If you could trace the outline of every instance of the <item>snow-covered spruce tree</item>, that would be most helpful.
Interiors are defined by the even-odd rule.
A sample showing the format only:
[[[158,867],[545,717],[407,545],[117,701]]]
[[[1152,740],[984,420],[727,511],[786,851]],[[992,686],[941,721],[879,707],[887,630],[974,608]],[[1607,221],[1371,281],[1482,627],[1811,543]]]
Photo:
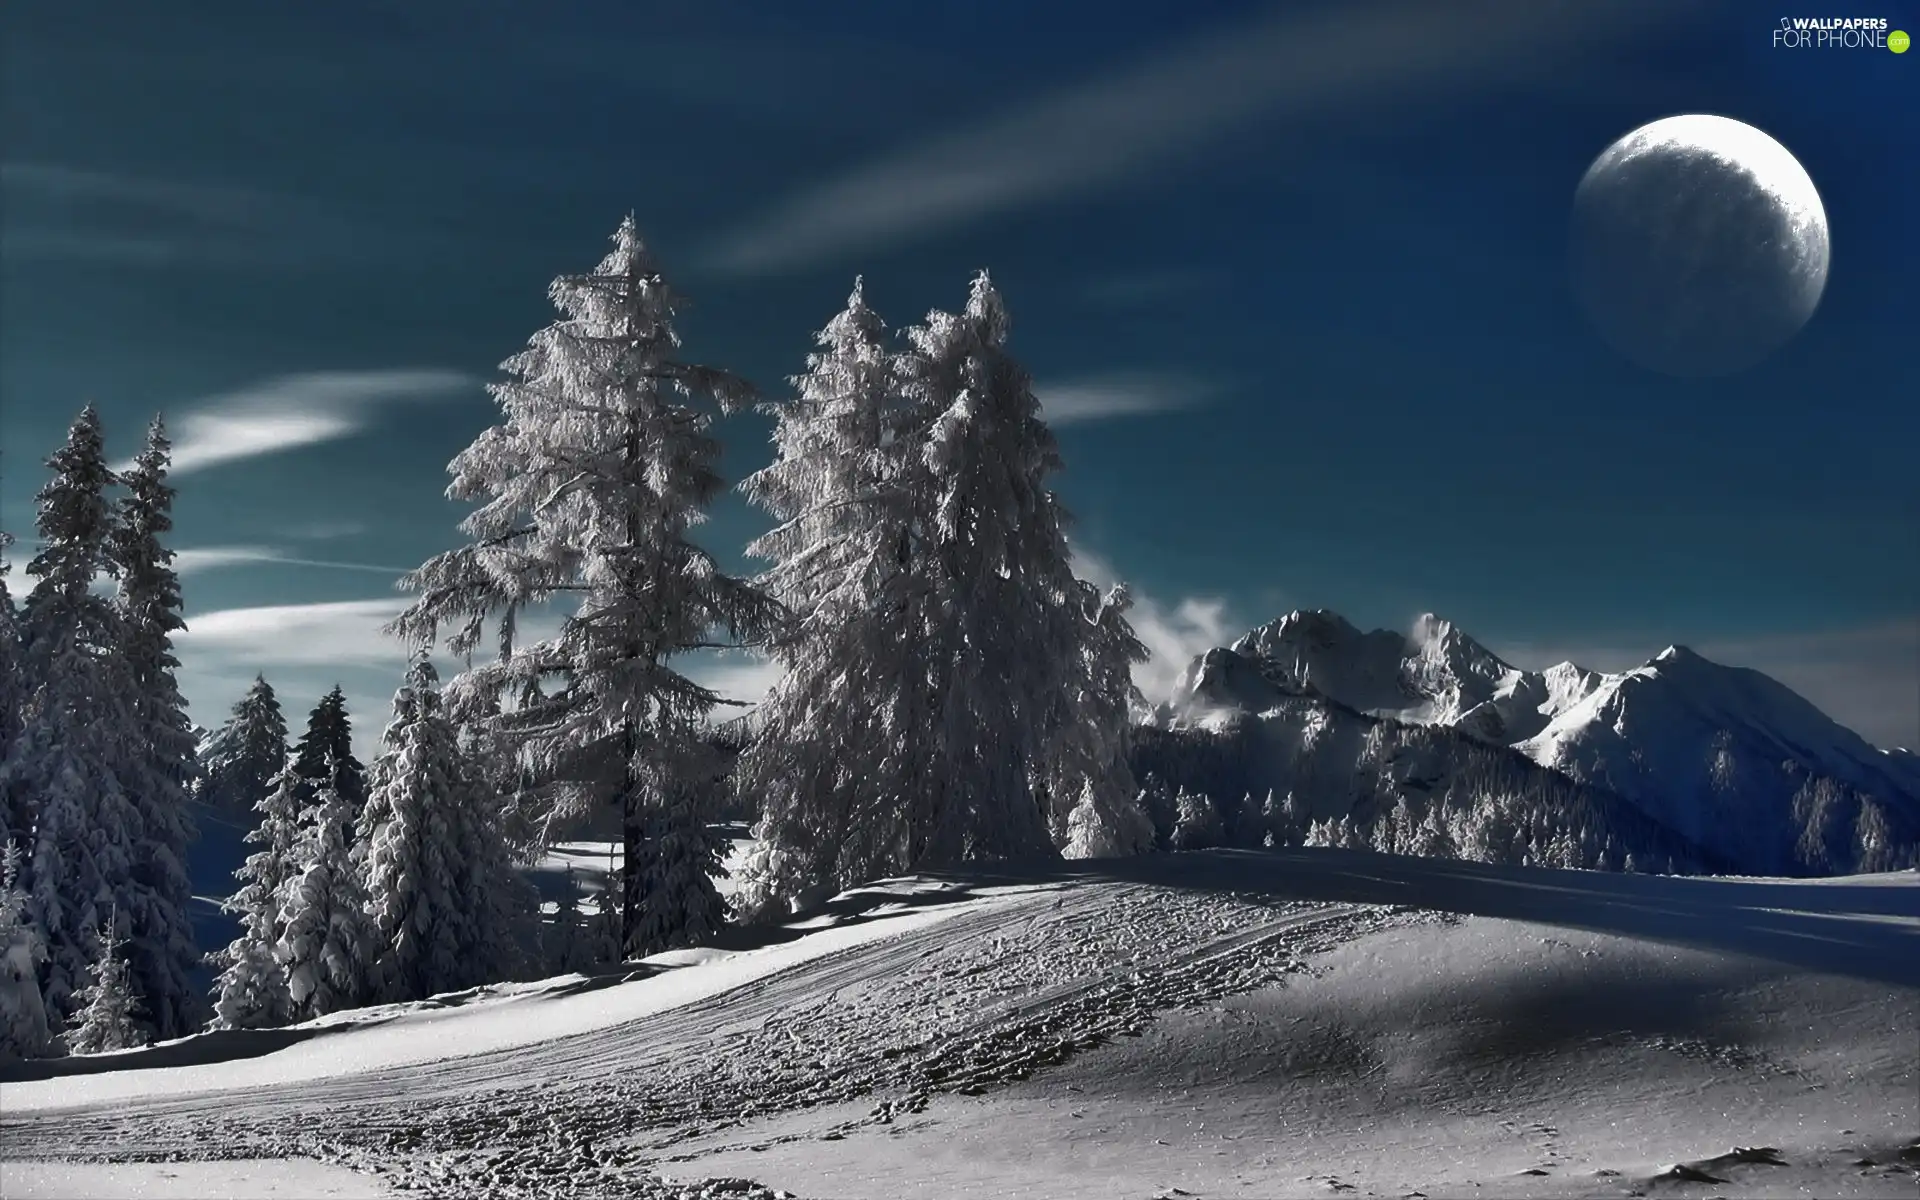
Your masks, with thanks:
[[[145,1020],[126,954],[127,942],[114,932],[115,919],[110,915],[109,922],[98,935],[97,957],[89,969],[89,984],[78,994],[79,1007],[63,1038],[71,1053],[83,1055],[135,1048],[150,1043],[149,1022]]]
[[[883,350],[881,324],[859,289],[825,330],[790,403],[775,406],[777,462],[748,481],[747,493],[781,523],[749,549],[772,562],[766,584],[795,616],[773,648],[789,673],[765,704],[766,725],[741,764],[741,788],[763,801],[764,866],[782,877],[747,881],[748,893],[791,902],[812,886],[828,890],[877,876],[966,860],[1051,856],[1090,780],[1098,802],[1119,805],[1129,793],[1123,746],[1113,755],[1104,714],[1117,698],[1091,682],[1132,644],[1121,598],[1097,611],[1069,568],[1064,511],[1045,483],[1060,461],[1027,376],[1006,350],[1008,322],[1001,298],[982,274],[961,314],[935,312],[908,333],[909,350],[891,357]],[[1102,646],[1102,628],[1126,634]]]
[[[0,851],[24,841],[31,832],[30,817],[26,795],[14,796],[7,783],[9,776],[7,766],[21,728],[23,711],[32,689],[27,681],[20,625],[7,578],[11,568],[7,555],[13,543],[12,535],[0,530]]]
[[[245,840],[260,847],[234,874],[241,885],[222,907],[241,918],[242,932],[229,946],[209,958],[223,968],[214,989],[215,1029],[270,1028],[288,1023],[294,1016],[285,970],[274,956],[283,930],[282,902],[287,883],[299,868],[302,781],[288,762],[271,782],[269,789],[254,805],[259,820]]]
[[[1154,828],[1145,808],[1144,792],[1137,792],[1120,804],[1100,801],[1095,785],[1089,782],[1084,786],[1081,801],[1070,811],[1062,854],[1065,858],[1076,859],[1127,857],[1152,852],[1155,840]]]
[[[748,546],[748,553],[773,564],[759,580],[788,615],[769,646],[785,673],[756,712],[762,729],[736,767],[736,785],[760,810],[757,854],[746,867],[741,900],[746,915],[776,915],[811,889],[831,892],[905,865],[907,796],[925,765],[915,756],[913,728],[926,722],[927,671],[915,616],[921,600],[913,571],[916,534],[910,481],[912,449],[893,358],[886,348],[884,325],[857,280],[846,307],[821,330],[806,373],[792,378],[793,398],[764,406],[774,420],[775,461],[743,482],[741,491],[780,523]]]
[[[694,784],[681,784],[678,790],[650,820],[640,862],[649,884],[639,911],[638,944],[652,950],[680,948],[704,944],[720,931],[727,917],[727,904],[713,883],[726,874],[723,861],[728,842],[713,832],[710,821],[710,799]]]
[[[959,314],[934,312],[906,334],[912,349],[900,359],[912,445],[920,468],[912,478],[917,543],[907,547],[922,597],[915,606],[932,686],[924,708],[929,719],[904,726],[927,738],[931,759],[923,782],[908,793],[906,866],[1055,855],[1054,820],[1046,788],[1058,775],[1057,750],[1062,694],[1085,668],[1087,624],[1076,607],[1084,591],[1070,570],[1065,509],[1045,484],[1062,463],[1027,374],[1006,350],[1010,324],[1001,296],[983,272],[973,281],[967,305]]]
[[[718,697],[675,669],[675,657],[712,644],[717,630],[734,640],[762,638],[777,609],[756,587],[727,575],[689,536],[722,490],[712,419],[749,401],[751,387],[735,375],[682,362],[673,322],[679,304],[628,217],[613,235],[613,249],[591,273],[557,278],[549,293],[562,316],[502,366],[509,379],[491,388],[504,418],[452,461],[449,497],[480,504],[461,526],[471,541],[426,563],[402,582],[419,598],[390,628],[415,645],[428,645],[445,632],[455,655],[469,655],[492,617],[499,618],[501,655],[464,675],[451,690],[513,699],[498,724],[515,737],[538,788],[559,800],[613,798],[620,810],[623,850],[621,913],[626,952],[645,953],[703,923],[718,901],[712,880],[654,899],[657,881],[647,874],[649,829],[715,774],[703,730]],[[529,607],[571,602],[558,636],[527,646],[514,646],[515,617]],[[532,692],[530,683],[554,681],[551,693]]]
[[[24,871],[28,918],[45,939],[42,994],[56,1023],[73,1014],[76,995],[93,963],[97,931],[130,887],[139,831],[138,817],[122,790],[121,776],[136,737],[127,702],[131,687],[124,668],[122,621],[112,600],[94,590],[95,580],[116,574],[109,541],[113,527],[107,491],[116,481],[106,461],[100,421],[90,406],[72,423],[66,443],[47,460],[54,477],[38,492],[38,550],[25,571],[35,581],[21,613],[27,679],[33,684],[0,784],[12,799],[14,837],[28,846]]]
[[[499,799],[459,753],[456,729],[442,708],[435,668],[424,657],[415,661],[394,701],[394,717],[383,735],[383,749],[370,770],[371,790],[357,842],[365,847],[364,877],[376,957],[370,976],[373,997],[387,1001],[406,1001],[509,978],[519,964],[516,935],[532,899],[511,864],[499,826]]]
[[[121,479],[124,489],[110,545],[120,581],[117,596],[123,634],[121,647],[129,685],[128,701],[133,734],[120,775],[138,822],[139,852],[133,860],[131,884],[120,899],[128,922],[127,965],[146,1020],[156,1040],[192,1033],[205,1020],[204,1003],[189,978],[199,959],[189,915],[192,891],[185,864],[189,843],[195,835],[187,804],[198,766],[195,740],[175,674],[178,664],[172,646],[173,635],[184,627],[179,581],[163,538],[171,529],[174,490],[166,481],[171,452],[162,421],[150,425],[145,446]]]
[[[275,776],[286,766],[289,751],[286,721],[272,686],[258,675],[246,694],[233,708],[229,719],[209,740],[201,755],[202,776],[198,791],[200,800],[217,810],[250,813],[270,789]]]
[[[1223,823],[1217,806],[1211,797],[1204,793],[1183,790],[1176,797],[1178,815],[1171,839],[1171,848],[1177,851],[1203,850],[1219,846],[1224,833]]]
[[[1451,859],[1459,857],[1447,824],[1441,813],[1439,803],[1430,804],[1417,829],[1413,831],[1411,853],[1422,857]]]
[[[60,1045],[52,1036],[39,985],[39,965],[44,959],[44,950],[37,930],[27,921],[27,896],[20,886],[21,852],[15,844],[0,845],[0,1062],[57,1054]]]
[[[1230,819],[1227,823],[1226,843],[1237,848],[1258,849],[1266,846],[1269,836],[1262,803],[1251,791],[1247,791],[1233,808]]]
[[[301,816],[300,873],[285,884],[281,914],[283,927],[273,955],[284,969],[294,1020],[303,1020],[358,1006],[369,998],[371,973],[377,949],[367,911],[367,896],[350,859],[355,807],[335,786],[338,764],[329,758],[316,786],[316,798]]]
[[[294,748],[294,770],[302,781],[301,796],[305,803],[312,805],[324,785],[330,784],[356,818],[366,799],[366,779],[364,767],[353,755],[351,725],[343,691],[337,684],[324,696],[310,713],[307,729]]]

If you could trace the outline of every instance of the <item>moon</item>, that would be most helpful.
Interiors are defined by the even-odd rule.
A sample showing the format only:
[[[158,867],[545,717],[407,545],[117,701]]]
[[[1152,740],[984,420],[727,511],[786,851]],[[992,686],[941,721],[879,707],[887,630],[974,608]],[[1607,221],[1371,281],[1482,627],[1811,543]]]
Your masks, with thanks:
[[[1696,114],[1668,117],[1639,127],[1614,142],[1594,160],[1575,191],[1568,267],[1576,296],[1601,338],[1626,357],[1651,370],[1678,377],[1726,376],[1753,367],[1793,339],[1817,308],[1828,276],[1830,244],[1825,208],[1809,174],[1786,148],[1764,132],[1729,117]]]

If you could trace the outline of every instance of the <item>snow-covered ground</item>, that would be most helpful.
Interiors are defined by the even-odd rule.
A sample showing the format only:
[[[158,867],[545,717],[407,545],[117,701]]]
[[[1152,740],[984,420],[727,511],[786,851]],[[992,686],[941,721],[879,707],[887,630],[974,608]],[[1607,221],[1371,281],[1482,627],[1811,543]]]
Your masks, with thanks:
[[[908,880],[862,889],[760,945],[662,957],[613,976],[493,989],[264,1035],[208,1035],[129,1054],[9,1068],[0,1077],[0,1149],[7,1197],[129,1194],[131,1175],[91,1176],[73,1160],[226,1160],[207,1195],[326,1194],[323,1188],[410,1185],[431,1195],[683,1194],[769,1197],[778,1188],[804,1197],[1446,1195],[1914,1195],[1920,1161],[1920,874],[1814,882],[1666,879],[1515,869],[1317,850],[1167,856],[1019,874]],[[188,1187],[204,1167],[151,1161],[143,1184]],[[1660,1176],[1683,1162],[1718,1184]],[[1717,1162],[1738,1147],[1776,1151]]]

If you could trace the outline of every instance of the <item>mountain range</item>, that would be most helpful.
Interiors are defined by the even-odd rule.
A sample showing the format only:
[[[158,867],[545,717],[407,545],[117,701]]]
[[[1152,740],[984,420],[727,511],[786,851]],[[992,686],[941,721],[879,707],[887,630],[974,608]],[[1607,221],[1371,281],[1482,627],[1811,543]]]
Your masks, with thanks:
[[[1741,873],[1796,875],[1894,869],[1920,863],[1920,755],[1876,748],[1785,686],[1758,671],[1715,663],[1682,646],[1671,646],[1632,671],[1605,674],[1565,662],[1538,672],[1515,667],[1444,619],[1425,614],[1406,635],[1386,630],[1363,632],[1335,612],[1291,612],[1193,660],[1148,725],[1162,733],[1214,739],[1288,741],[1304,710],[1323,710],[1332,723],[1359,721],[1431,730],[1437,747],[1456,742],[1510,750],[1538,769],[1580,785],[1583,802],[1617,814],[1623,803],[1708,863]],[[1472,756],[1462,744],[1450,753]]]

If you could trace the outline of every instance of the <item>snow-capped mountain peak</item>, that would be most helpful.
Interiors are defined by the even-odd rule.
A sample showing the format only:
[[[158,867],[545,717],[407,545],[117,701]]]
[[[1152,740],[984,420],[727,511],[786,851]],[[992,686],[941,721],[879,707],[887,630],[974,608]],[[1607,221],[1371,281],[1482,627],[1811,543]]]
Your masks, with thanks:
[[[1361,631],[1335,612],[1292,612],[1196,662],[1162,717],[1172,724],[1218,723],[1222,712],[1265,712],[1292,696],[1316,694],[1377,717],[1455,729],[1477,740],[1511,746],[1546,767],[1617,792],[1675,832],[1762,873],[1839,869],[1904,854],[1920,857],[1920,757],[1877,750],[1785,686],[1757,671],[1715,663],[1683,645],[1671,645],[1640,667],[1613,675],[1563,663],[1539,672],[1517,669],[1441,617],[1423,613],[1404,636],[1387,630]]]

